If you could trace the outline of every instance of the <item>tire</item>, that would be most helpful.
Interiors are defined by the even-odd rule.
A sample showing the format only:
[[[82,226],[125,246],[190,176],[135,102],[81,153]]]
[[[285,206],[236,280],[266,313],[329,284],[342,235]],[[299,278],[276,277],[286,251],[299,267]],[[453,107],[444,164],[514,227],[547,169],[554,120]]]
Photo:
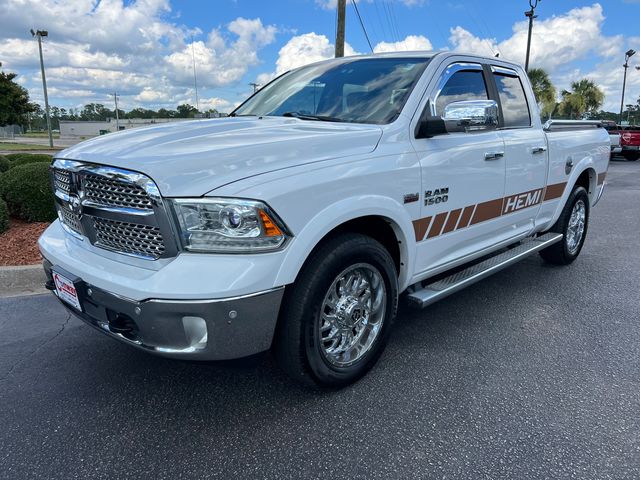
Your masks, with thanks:
[[[567,265],[573,262],[578,256],[583,246],[587,234],[590,208],[588,195],[585,189],[580,186],[575,186],[569,197],[559,218],[552,228],[548,231],[563,234],[564,239],[539,252],[543,259],[549,263],[557,265]],[[572,219],[573,211],[577,209],[576,216]],[[582,220],[580,220],[580,210],[584,214]]]
[[[637,161],[640,157],[640,152],[630,151],[626,151],[628,152],[624,152],[623,155],[627,161]]]
[[[397,273],[394,262],[387,250],[376,240],[362,234],[346,233],[331,238],[313,252],[300,273],[295,283],[287,287],[279,320],[273,347],[276,359],[283,370],[295,380],[310,386],[325,388],[340,388],[355,382],[371,369],[382,353],[388,339],[397,313],[398,297]],[[349,339],[356,341],[355,349],[342,351],[349,343]],[[347,280],[353,277],[359,280],[357,289],[355,280],[350,284]]]

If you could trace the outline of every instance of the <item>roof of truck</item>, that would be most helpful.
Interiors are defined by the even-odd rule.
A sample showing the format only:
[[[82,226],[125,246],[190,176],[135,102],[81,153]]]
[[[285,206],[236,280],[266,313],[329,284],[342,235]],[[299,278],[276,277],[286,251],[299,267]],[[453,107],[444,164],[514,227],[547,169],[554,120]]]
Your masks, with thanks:
[[[324,60],[311,64],[316,64],[328,62],[337,62],[348,61],[356,59],[379,58],[391,57],[392,58],[420,58],[431,59],[437,57],[453,57],[457,56],[472,57],[482,61],[502,65],[513,68],[522,66],[520,64],[497,57],[484,56],[476,54],[454,51],[396,51],[392,52],[383,52],[349,56]]]

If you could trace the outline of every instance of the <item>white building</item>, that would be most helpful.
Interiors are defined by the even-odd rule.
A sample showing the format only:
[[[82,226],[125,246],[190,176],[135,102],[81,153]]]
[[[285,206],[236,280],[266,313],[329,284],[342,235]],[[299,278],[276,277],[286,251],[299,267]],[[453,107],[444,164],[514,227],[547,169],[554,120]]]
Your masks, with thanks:
[[[72,121],[60,120],[60,134],[61,138],[72,138],[81,139],[96,136],[117,131],[115,119],[109,119],[106,121]],[[138,128],[156,124],[178,121],[191,120],[182,118],[156,118],[154,119],[120,119],[118,123],[119,130]]]

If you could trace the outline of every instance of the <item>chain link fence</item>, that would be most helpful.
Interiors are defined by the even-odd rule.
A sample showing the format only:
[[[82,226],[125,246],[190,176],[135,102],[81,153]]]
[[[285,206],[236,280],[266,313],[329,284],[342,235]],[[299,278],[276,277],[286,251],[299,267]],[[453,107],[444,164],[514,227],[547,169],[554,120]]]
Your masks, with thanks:
[[[0,138],[7,139],[13,139],[17,135],[22,135],[23,131],[22,127],[18,125],[9,125],[5,126],[0,126]]]

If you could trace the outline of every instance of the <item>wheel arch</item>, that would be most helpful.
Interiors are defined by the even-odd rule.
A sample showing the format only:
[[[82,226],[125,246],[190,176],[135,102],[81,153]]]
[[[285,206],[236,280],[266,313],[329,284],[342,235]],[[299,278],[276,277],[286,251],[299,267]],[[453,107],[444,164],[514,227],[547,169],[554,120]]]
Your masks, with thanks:
[[[570,193],[576,185],[582,186],[587,192],[589,199],[590,205],[593,205],[594,201],[597,197],[597,172],[593,166],[588,166],[578,175],[569,192]]]
[[[410,272],[415,259],[415,242],[412,222],[406,210],[398,203],[385,197],[366,199],[346,199],[324,209],[308,221],[304,229],[296,235],[288,249],[287,255],[277,275],[277,284],[284,285],[293,283],[312,253],[324,242],[336,235],[345,232],[365,234],[379,241],[389,252],[396,266],[400,291],[407,287],[411,276]],[[368,206],[355,209],[351,207],[355,205],[369,204]],[[350,204],[351,208],[345,210]]]

